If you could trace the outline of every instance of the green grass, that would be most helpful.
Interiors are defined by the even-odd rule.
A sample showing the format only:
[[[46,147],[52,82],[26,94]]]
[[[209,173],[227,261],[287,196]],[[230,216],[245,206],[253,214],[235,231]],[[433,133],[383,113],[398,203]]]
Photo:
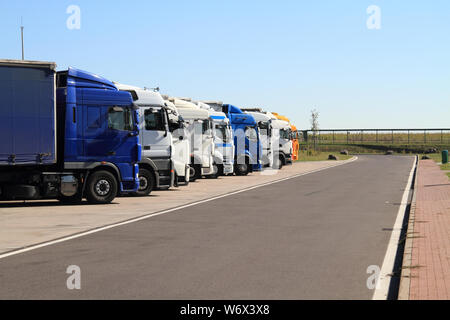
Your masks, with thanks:
[[[432,154],[421,154],[419,159],[421,159],[422,156],[428,156],[428,157],[436,162],[440,163],[442,159],[441,158],[441,154],[439,153],[434,153]]]
[[[299,160],[296,161],[323,161],[328,160],[328,156],[331,154],[335,155],[338,159],[339,160],[345,160],[349,159],[353,156],[351,155],[342,155],[338,153],[340,152],[322,152],[318,151],[316,152],[312,151],[306,152],[308,151],[301,151],[299,154]]]
[[[412,154],[410,155],[421,154],[431,148],[435,148],[440,151],[443,150],[450,149],[450,144],[442,145],[437,144],[431,145],[425,145],[421,144],[413,145],[402,145],[398,144],[394,145],[388,143],[386,144],[381,143],[375,144],[366,144],[350,143],[352,144],[338,143],[333,144],[331,143],[321,143],[317,145],[317,149],[326,152],[338,152],[345,149],[354,154],[384,154],[386,151],[391,150],[399,154]],[[307,149],[311,150],[313,148],[313,144],[311,142],[305,143],[306,142],[301,142],[299,147],[303,150]]]
[[[410,134],[402,131],[386,132],[385,131],[377,133],[369,131],[359,132],[349,132],[349,135],[345,132],[338,132],[332,133],[324,132],[320,132],[317,137],[320,143],[327,144],[331,143],[358,144],[380,144],[403,145],[407,144],[409,145],[420,144],[424,145],[445,144],[450,144],[450,132],[446,130],[442,132],[437,132],[429,131],[425,133],[423,132],[410,132]],[[312,137],[311,132],[309,137]]]

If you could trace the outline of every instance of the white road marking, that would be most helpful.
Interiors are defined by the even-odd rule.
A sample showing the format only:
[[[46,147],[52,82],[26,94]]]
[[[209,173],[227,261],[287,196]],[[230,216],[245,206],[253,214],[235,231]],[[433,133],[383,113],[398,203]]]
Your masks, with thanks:
[[[359,158],[355,156],[347,161],[335,164],[325,167],[294,175],[289,177],[283,178],[242,189],[225,194],[216,196],[184,205],[154,213],[145,215],[120,222],[112,224],[86,231],[41,243],[5,253],[0,255],[0,259],[23,253],[67,241],[85,236],[106,230],[140,221],[175,211],[201,204],[215,200],[248,191],[269,185],[277,183],[295,178],[327,169],[356,161]]]
[[[411,189],[414,172],[418,161],[416,157],[411,170],[402,198],[401,202],[393,228],[386,252],[381,269],[377,285],[372,298],[374,300],[387,300],[389,290],[392,277],[391,276],[392,272],[393,272],[396,255],[400,239],[404,219],[406,212],[406,208],[408,204],[408,197]]]

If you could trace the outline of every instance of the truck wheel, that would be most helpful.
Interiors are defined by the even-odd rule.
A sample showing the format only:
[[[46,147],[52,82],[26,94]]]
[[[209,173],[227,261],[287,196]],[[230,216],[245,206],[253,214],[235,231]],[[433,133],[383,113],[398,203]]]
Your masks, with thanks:
[[[91,174],[88,179],[86,187],[86,197],[88,202],[96,204],[105,204],[109,203],[116,197],[118,190],[118,183],[114,175],[107,171],[98,171]]]
[[[282,160],[280,156],[279,158],[275,158],[273,164],[273,169],[277,169],[280,170],[283,166]]]
[[[222,165],[218,165],[218,176],[224,176],[224,166]]]
[[[235,171],[236,175],[241,176],[243,176],[248,175],[249,171],[249,166],[246,162],[245,164],[237,164],[235,168]]]
[[[193,165],[191,168],[191,173],[190,177],[192,178],[191,180],[192,182],[198,180],[196,179],[201,179],[202,175],[201,174],[201,165]]]
[[[211,179],[217,179],[219,175],[219,166],[221,165],[216,165],[214,162],[213,166],[214,170],[214,173],[210,175],[207,175],[206,178]]]
[[[134,193],[135,195],[140,196],[146,196],[150,194],[154,188],[155,184],[155,180],[153,174],[148,170],[140,167],[139,172],[139,187],[138,191]]]
[[[175,171],[174,180],[174,187],[179,187],[179,177],[177,173]]]
[[[194,166],[190,166],[190,182],[194,182],[196,181],[195,174],[195,170]]]

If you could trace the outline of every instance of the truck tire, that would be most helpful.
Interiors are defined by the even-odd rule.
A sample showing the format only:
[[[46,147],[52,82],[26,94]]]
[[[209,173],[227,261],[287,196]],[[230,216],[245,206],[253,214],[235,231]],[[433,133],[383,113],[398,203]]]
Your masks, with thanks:
[[[139,188],[137,192],[133,193],[134,195],[139,196],[146,196],[150,194],[151,193],[155,186],[155,180],[154,176],[152,172],[144,168],[139,168]]]
[[[190,182],[194,182],[196,181],[195,174],[195,169],[193,165],[191,165],[190,168]]]
[[[175,171],[174,180],[174,185],[172,186],[176,187],[179,187],[179,178],[177,173]]]
[[[208,175],[206,175],[206,178],[211,179],[217,179],[219,175],[219,167],[221,166],[214,163],[213,165],[215,173]]]
[[[273,165],[273,169],[275,169],[279,170],[283,167],[283,163],[281,155],[280,157],[274,159]]]
[[[192,183],[193,182],[197,180],[197,179],[201,179],[202,175],[201,174],[201,165],[195,165],[191,166],[191,175],[190,175]]]
[[[224,165],[222,164],[223,165],[218,165],[218,170],[217,175],[220,176],[224,176]]]
[[[85,189],[87,201],[94,204],[105,204],[109,203],[116,197],[118,190],[118,184],[117,180],[113,174],[107,171],[96,171],[90,175],[87,181],[86,190]]]
[[[237,164],[235,167],[235,171],[236,175],[241,176],[243,176],[248,175],[249,171],[249,165],[246,160],[246,162],[243,164]]]
[[[179,176],[177,177],[178,179],[178,185],[184,186],[188,186],[190,181],[186,181],[186,174],[183,178],[183,176]],[[185,173],[188,174],[189,174],[189,172]]]

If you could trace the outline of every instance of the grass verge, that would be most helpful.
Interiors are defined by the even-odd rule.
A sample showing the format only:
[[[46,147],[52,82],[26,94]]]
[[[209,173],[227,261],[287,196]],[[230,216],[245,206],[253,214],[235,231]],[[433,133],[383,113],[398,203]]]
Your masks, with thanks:
[[[433,160],[440,165],[440,169],[446,171],[450,171],[450,163],[443,164],[439,164],[441,163],[442,159],[442,157],[440,153],[436,153],[434,154],[426,154],[429,158]],[[446,172],[446,174],[450,179],[450,172]],[[419,158],[420,160],[423,155],[420,155]]]

